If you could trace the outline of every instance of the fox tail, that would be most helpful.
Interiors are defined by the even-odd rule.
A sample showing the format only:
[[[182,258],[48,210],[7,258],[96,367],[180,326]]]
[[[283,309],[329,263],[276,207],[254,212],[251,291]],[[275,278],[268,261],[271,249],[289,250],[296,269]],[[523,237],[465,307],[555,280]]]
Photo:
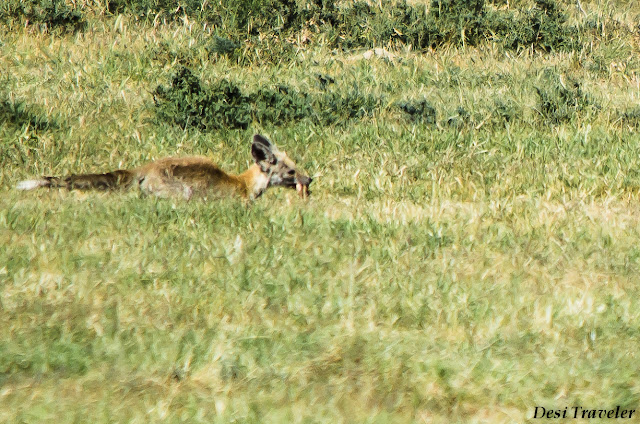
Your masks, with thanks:
[[[16,189],[21,190],[31,190],[43,187],[59,188],[86,190],[94,189],[99,190],[107,190],[121,188],[125,188],[131,185],[135,178],[134,172],[127,170],[118,170],[100,174],[86,174],[72,175],[65,177],[44,177],[37,179],[24,180],[17,183]]]

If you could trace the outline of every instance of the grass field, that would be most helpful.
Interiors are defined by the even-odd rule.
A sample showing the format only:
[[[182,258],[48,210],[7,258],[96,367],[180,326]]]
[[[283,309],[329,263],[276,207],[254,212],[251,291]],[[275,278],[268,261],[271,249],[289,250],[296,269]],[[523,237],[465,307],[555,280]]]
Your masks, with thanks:
[[[282,61],[260,61],[260,51],[247,49],[235,56],[211,55],[205,48],[213,30],[195,19],[156,22],[86,11],[86,28],[74,33],[49,32],[36,25],[4,26],[0,34],[0,423],[284,422],[367,423],[533,422],[534,407],[640,408],[640,278],[640,41],[638,5],[584,0],[580,11],[573,2],[562,3],[570,23],[594,22],[591,34],[578,49],[567,51],[506,50],[496,43],[418,50],[396,44],[380,54],[363,49],[335,49],[318,36]],[[132,167],[161,156],[205,154],[229,171],[240,172],[250,164],[249,142],[253,133],[266,134],[314,179],[311,198],[304,202],[293,190],[273,189],[250,205],[236,199],[182,201],[141,196],[138,192],[17,191],[12,187],[23,178]],[[318,99],[348,99],[331,113],[338,115],[353,106],[355,113],[327,125],[317,118],[253,121],[245,128],[185,128],[158,117],[157,86],[168,87],[181,66],[187,66],[206,88],[225,77],[248,94],[283,85]],[[433,106],[435,113],[409,114],[397,104]]]

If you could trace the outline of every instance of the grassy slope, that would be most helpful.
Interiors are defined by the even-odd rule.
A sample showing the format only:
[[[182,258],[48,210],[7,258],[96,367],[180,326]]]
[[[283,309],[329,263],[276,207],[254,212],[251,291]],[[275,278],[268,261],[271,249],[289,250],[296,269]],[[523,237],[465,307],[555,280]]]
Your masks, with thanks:
[[[4,99],[25,102],[33,113],[58,127],[46,131],[6,121],[0,124],[0,284],[0,422],[121,422],[354,422],[518,422],[530,418],[534,406],[637,407],[640,397],[636,356],[640,334],[637,276],[640,269],[639,167],[640,135],[616,114],[638,105],[637,36],[618,36],[581,53],[545,55],[505,53],[489,46],[478,50],[447,49],[426,55],[400,51],[395,61],[361,59],[361,51],[335,55],[321,48],[305,50],[294,64],[239,68],[223,60],[214,63],[194,49],[189,63],[206,82],[226,75],[250,88],[276,81],[311,88],[317,71],[333,76],[339,90],[355,83],[392,101],[425,97],[437,108],[439,125],[413,124],[392,110],[338,127],[253,125],[248,131],[188,132],[153,122],[151,90],[166,82],[177,65],[156,52],[161,42],[177,49],[190,47],[206,36],[197,24],[151,27],[93,18],[85,35],[55,37],[32,31],[3,32],[0,56]],[[248,142],[253,132],[265,132],[316,179],[311,200],[303,203],[294,193],[272,190],[250,207],[234,200],[183,203],[123,193],[16,192],[11,185],[28,176],[121,167],[169,154],[207,154],[227,169],[239,171],[249,163]],[[571,122],[547,125],[537,111],[535,87],[545,87],[549,69],[564,78],[575,78],[599,102],[600,110],[584,110]],[[447,125],[460,106],[473,116],[472,124]],[[497,117],[497,99],[514,110],[510,123]],[[586,3],[589,13],[605,13]]]

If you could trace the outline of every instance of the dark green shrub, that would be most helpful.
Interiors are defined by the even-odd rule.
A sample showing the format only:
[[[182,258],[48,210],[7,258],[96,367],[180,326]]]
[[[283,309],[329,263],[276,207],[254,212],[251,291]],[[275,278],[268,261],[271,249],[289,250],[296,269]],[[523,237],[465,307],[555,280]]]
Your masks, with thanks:
[[[456,128],[462,128],[473,123],[471,115],[464,107],[458,106],[456,109],[456,114],[448,117],[443,124]]]
[[[21,101],[13,101],[6,99],[0,102],[0,124],[5,125],[10,125],[17,128],[22,128],[27,126],[37,131],[44,131],[54,129],[58,129],[60,126],[56,119],[51,119],[43,113],[40,113],[32,107]]]
[[[277,85],[275,89],[263,87],[253,93],[245,94],[234,84],[224,79],[216,82],[209,87],[205,87],[198,78],[187,68],[182,67],[174,76],[169,87],[160,86],[156,88],[154,95],[157,117],[160,122],[168,122],[183,128],[194,127],[204,131],[225,128],[238,128],[245,129],[253,121],[278,125],[308,119],[316,123],[325,125],[344,122],[350,119],[369,116],[382,107],[382,99],[361,93],[358,87],[354,87],[346,93],[328,92],[315,96],[284,85]]]
[[[183,46],[164,41],[162,41],[152,48],[150,54],[153,59],[163,64],[177,63],[184,66],[191,67],[195,67],[200,65],[200,61],[209,59],[209,52],[207,48],[199,45],[191,46]]]
[[[252,103],[252,115],[255,120],[262,123],[273,123],[277,125],[286,123],[299,121],[307,117],[313,116],[314,113],[309,94],[298,92],[298,91],[284,85],[278,85],[274,90],[263,88],[259,89],[256,94],[249,96]]]
[[[622,112],[618,112],[618,120],[624,127],[636,130],[640,128],[640,107],[635,107],[626,110]]]
[[[577,28],[568,26],[566,22],[566,15],[562,13],[557,4],[554,0],[536,0],[536,7],[523,13],[519,19],[514,19],[510,22],[503,21],[497,32],[499,33],[505,48],[512,49],[527,48],[532,47],[537,50],[541,50],[547,52],[556,50],[565,51],[577,48],[579,43]]]
[[[469,44],[470,45],[476,45],[486,40],[485,34],[487,31],[487,19],[484,0],[433,0],[430,7],[430,16],[434,17],[436,26],[438,30],[438,44],[447,43],[457,45]]]
[[[169,89],[159,85],[154,93],[154,97],[157,115],[160,121],[170,122],[183,128],[193,127],[203,130],[211,130],[221,128],[246,128],[251,121],[251,107],[249,98],[243,94],[237,86],[226,80],[217,81],[212,88],[205,88],[197,77],[187,68],[182,67],[173,78]]]
[[[324,125],[328,125],[345,121],[356,118],[362,118],[368,116],[372,116],[375,110],[379,110],[382,106],[382,99],[369,94],[363,94],[358,86],[353,86],[347,93],[337,92],[329,92],[325,93],[314,101],[315,119],[317,123]]]
[[[207,45],[207,51],[210,53],[216,53],[225,56],[229,56],[235,53],[241,46],[240,44],[229,39],[217,36],[214,36],[212,41]]]
[[[77,8],[66,5],[64,0],[4,0],[0,5],[0,22],[9,23],[22,23],[26,21],[32,24],[36,24],[48,30],[58,30],[62,32],[74,32],[82,29],[87,25],[84,16]]]
[[[319,73],[315,75],[319,84],[320,88],[325,89],[329,85],[335,83],[335,79],[328,75]]]
[[[588,109],[597,110],[598,106],[593,99],[591,95],[583,90],[579,82],[568,79],[565,84],[558,76],[549,75],[552,73],[548,71],[544,86],[539,87],[535,87],[538,97],[538,110],[542,115],[546,121],[555,124],[569,121],[574,118],[577,114],[587,111]]]
[[[521,114],[521,111],[514,102],[510,101],[506,101],[499,99],[494,102],[493,115],[495,117],[494,121],[511,123],[515,118]]]
[[[62,125],[57,117],[51,117],[37,107],[21,101],[5,99],[0,101],[0,162],[8,164],[21,165],[34,159],[43,147],[42,138],[43,133],[59,129]]]
[[[200,0],[108,0],[107,9],[111,14],[127,13],[142,17],[155,18],[158,14],[162,19],[177,20],[185,16],[207,22],[227,34],[250,34],[255,35],[259,33],[287,31],[299,27],[298,6],[295,0],[235,0],[220,2],[204,2]]]
[[[433,33],[437,32],[432,19],[428,16],[425,8],[408,5],[405,0],[396,2],[386,1],[372,7],[367,2],[357,1],[348,7],[340,8],[333,6],[329,7],[325,3],[320,15],[324,17],[323,22],[327,23],[316,31],[323,30],[330,34],[329,40],[334,47],[346,49],[364,47],[371,47],[396,42],[413,45],[418,48],[424,48],[429,47],[436,42]],[[313,14],[310,21],[317,22]]]
[[[202,0],[111,0],[107,8],[114,13],[127,12],[155,19],[158,14],[163,19],[178,19],[186,15],[194,19],[205,21],[216,28],[217,36],[206,46],[208,53],[231,57],[240,63],[277,62],[293,58],[299,40],[304,43],[321,38],[334,48],[348,49],[379,46],[398,43],[421,49],[438,47],[442,45],[478,45],[488,41],[499,43],[508,49],[534,48],[541,51],[568,50],[578,47],[578,30],[566,23],[566,17],[554,0],[538,0],[532,9],[515,13],[511,10],[497,10],[486,7],[485,0],[431,0],[429,6],[407,4],[406,0],[383,0],[379,2],[356,1],[338,5],[337,0],[233,0],[222,2],[209,2],[203,7]],[[247,45],[241,47],[239,40]]]
[[[375,7],[359,0],[341,9],[323,4],[324,30],[332,34],[330,38],[334,46],[346,48],[367,47],[386,44],[396,41],[419,48],[436,48],[442,45],[477,45],[494,40],[509,49],[528,48],[532,46],[536,49],[545,51],[577,49],[577,28],[566,25],[566,16],[562,13],[555,0],[536,0],[536,6],[530,10],[515,14],[511,11],[487,9],[484,0],[432,0],[429,6],[428,14],[424,7],[409,5],[405,0],[377,2]]]
[[[273,90],[266,88],[259,89],[256,93],[248,95],[244,93],[233,83],[223,79],[215,82],[211,87],[204,87],[198,78],[187,68],[182,67],[174,76],[169,89],[159,85],[154,94],[157,114],[160,121],[170,122],[183,128],[194,127],[204,131],[225,128],[247,128],[252,121],[273,123],[277,125],[300,120],[314,114],[307,95],[282,85]]]
[[[423,122],[429,124],[436,124],[436,109],[425,99],[414,101],[407,101],[399,102],[395,105],[405,113],[406,113],[411,121],[418,122]]]
[[[180,1],[176,0],[106,0],[106,8],[109,13],[114,14],[120,14],[125,13],[140,16],[154,16],[159,14],[163,17],[179,18],[181,16],[197,17],[199,8],[201,8],[202,2],[198,0],[184,0]]]

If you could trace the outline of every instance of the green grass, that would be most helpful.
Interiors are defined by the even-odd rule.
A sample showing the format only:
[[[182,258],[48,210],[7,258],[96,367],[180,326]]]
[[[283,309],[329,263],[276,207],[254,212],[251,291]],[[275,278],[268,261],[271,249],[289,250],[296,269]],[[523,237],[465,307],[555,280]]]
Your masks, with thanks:
[[[640,341],[640,246],[640,151],[637,35],[631,30],[640,11],[624,4],[581,2],[588,16],[567,6],[571,25],[598,18],[602,24],[577,51],[548,53],[506,50],[496,43],[418,51],[403,46],[365,60],[365,50],[335,51],[318,36],[282,63],[256,60],[259,51],[245,52],[251,60],[209,55],[205,48],[215,32],[193,20],[156,23],[84,12],[87,28],[75,33],[50,33],[39,27],[0,29],[0,350],[0,422],[371,422],[533,422],[533,407],[640,408],[640,388],[636,356]],[[256,131],[268,136],[314,178],[311,198],[304,202],[292,191],[272,189],[250,206],[236,199],[182,201],[141,196],[136,192],[14,191],[15,182],[26,178],[136,166],[166,155],[205,154],[229,171],[240,172],[250,163],[249,141]],[[159,85],[168,86],[180,66],[188,66],[206,88],[225,78],[250,94],[282,85],[315,96],[353,93],[354,87],[377,102],[371,112],[326,126],[313,117],[283,122],[272,119],[251,122],[246,129],[181,127],[159,117],[153,94]],[[424,120],[405,112],[398,104],[424,105]]]

